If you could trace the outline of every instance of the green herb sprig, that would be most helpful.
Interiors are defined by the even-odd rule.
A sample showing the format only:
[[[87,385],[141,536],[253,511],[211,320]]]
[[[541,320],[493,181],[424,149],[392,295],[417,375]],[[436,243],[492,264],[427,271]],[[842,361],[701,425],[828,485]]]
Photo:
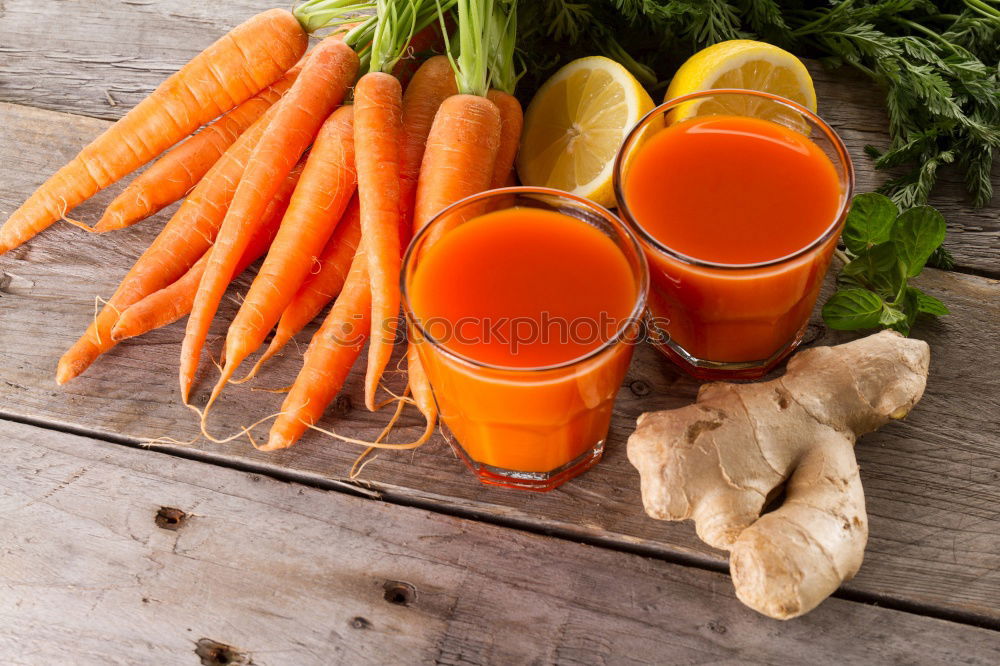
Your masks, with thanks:
[[[909,284],[909,279],[919,275],[929,258],[940,246],[945,236],[946,225],[942,214],[930,206],[917,206],[901,212],[892,200],[879,193],[868,193],[855,196],[841,236],[847,251],[837,253],[845,263],[837,279],[838,289],[823,306],[822,315],[827,325],[837,330],[854,330],[876,328],[891,328],[907,336],[919,313],[940,316],[950,313],[941,301]]]
[[[851,66],[877,82],[884,90],[890,137],[889,145],[868,147],[876,166],[893,174],[882,190],[905,208],[926,203],[942,167],[953,163],[963,170],[967,188],[975,205],[986,206],[992,198],[991,168],[1000,146],[1000,2],[996,0],[532,0],[521,5],[518,43],[531,70],[522,89],[527,94],[558,65],[580,55],[601,52],[620,61],[651,89],[650,71],[666,77],[693,51],[720,41],[737,38],[754,38],[777,44],[803,57],[819,58],[828,67]],[[931,263],[945,266],[949,258],[946,252],[937,252]]]

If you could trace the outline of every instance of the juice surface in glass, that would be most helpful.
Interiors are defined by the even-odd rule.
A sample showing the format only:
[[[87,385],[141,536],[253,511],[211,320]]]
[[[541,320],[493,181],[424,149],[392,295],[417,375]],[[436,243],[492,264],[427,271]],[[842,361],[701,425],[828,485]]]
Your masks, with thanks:
[[[803,252],[840,223],[846,194],[842,174],[824,151],[804,133],[769,120],[737,115],[706,115],[679,122],[651,134],[631,153],[620,184],[626,216],[646,234],[644,246],[650,265],[651,291],[648,305],[657,331],[670,339],[667,351],[679,353],[683,360],[710,365],[750,368],[748,376],[760,375],[798,342],[809,318],[837,240],[836,232],[807,252]],[[707,370],[704,375],[689,366],[688,371],[708,378],[719,376]]]
[[[420,322],[422,333],[415,333],[418,352],[434,390],[442,418],[481,479],[540,475],[542,490],[559,484],[548,475],[582,459],[599,457],[609,425],[613,401],[631,358],[632,345],[617,338],[624,323],[634,315],[640,296],[634,269],[617,244],[603,231],[575,217],[548,209],[517,206],[479,215],[438,236],[432,245],[420,249],[415,269],[407,271],[406,288],[410,316]]]

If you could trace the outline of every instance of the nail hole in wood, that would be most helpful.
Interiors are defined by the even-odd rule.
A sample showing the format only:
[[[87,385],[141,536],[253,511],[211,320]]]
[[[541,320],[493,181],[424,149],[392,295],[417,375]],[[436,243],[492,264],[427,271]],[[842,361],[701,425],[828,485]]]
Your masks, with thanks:
[[[727,627],[723,624],[717,620],[713,620],[708,623],[708,628],[713,632],[721,635],[727,633]]]
[[[203,666],[219,666],[244,665],[248,666],[253,663],[250,657],[231,646],[206,638],[202,638],[196,642],[195,654],[199,657]]]
[[[350,625],[355,629],[363,630],[365,629],[369,629],[372,627],[372,623],[364,617],[358,616],[352,619]]]
[[[177,531],[185,522],[188,516],[185,512],[177,508],[171,507],[161,507],[157,512],[154,520],[157,526],[161,528],[173,531]]]
[[[352,402],[350,397],[342,394],[337,397],[334,403],[333,412],[337,417],[345,417],[352,409]]]
[[[384,583],[384,598],[387,602],[398,605],[408,606],[415,602],[416,598],[416,588],[411,584],[406,582],[389,580]]]
[[[635,380],[629,383],[629,388],[632,393],[638,397],[642,397],[650,393],[651,389],[647,382],[640,380]]]

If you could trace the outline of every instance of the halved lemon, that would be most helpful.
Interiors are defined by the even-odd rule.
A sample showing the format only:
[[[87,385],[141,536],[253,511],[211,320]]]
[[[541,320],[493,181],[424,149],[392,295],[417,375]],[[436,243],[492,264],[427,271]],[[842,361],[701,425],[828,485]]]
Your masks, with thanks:
[[[731,88],[755,90],[774,94],[796,102],[815,113],[817,102],[813,82],[804,64],[793,54],[770,44],[749,40],[728,40],[703,49],[690,58],[677,70],[666,92],[665,101],[691,93],[710,89]],[[784,118],[790,113],[783,106],[764,100],[721,96],[682,104],[673,112],[671,120],[675,122],[698,115],[729,113],[754,116],[774,120]]]
[[[518,175],[523,184],[561,189],[609,207],[616,205],[612,183],[614,159],[626,135],[642,116],[653,108],[653,101],[635,78],[620,64],[602,55],[574,60],[558,71],[542,85],[528,106],[517,164]]]

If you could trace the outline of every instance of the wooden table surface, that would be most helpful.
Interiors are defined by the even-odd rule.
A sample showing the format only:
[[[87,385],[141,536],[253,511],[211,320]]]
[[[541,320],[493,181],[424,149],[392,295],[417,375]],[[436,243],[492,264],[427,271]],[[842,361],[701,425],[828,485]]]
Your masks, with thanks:
[[[177,398],[176,369],[183,323],[119,345],[80,378],[59,389],[53,379],[56,361],[93,317],[95,296],[107,297],[173,209],[123,232],[95,237],[59,224],[0,261],[0,662],[96,664],[621,663],[1000,663],[1000,282],[1000,222],[996,207],[969,208],[955,174],[949,174],[933,200],[950,222],[946,244],[959,261],[955,273],[926,269],[918,284],[950,305],[953,315],[914,329],[932,348],[931,377],[923,400],[909,417],[863,439],[857,450],[872,526],[865,562],[858,576],[811,614],[789,622],[770,620],[741,605],[732,594],[725,554],[701,544],[690,524],[653,521],[642,513],[637,475],[625,458],[625,441],[639,412],[691,402],[698,386],[649,348],[640,348],[620,392],[605,459],[592,471],[549,494],[534,494],[483,487],[463,468],[440,437],[417,451],[380,453],[355,481],[347,476],[358,449],[313,433],[288,451],[266,454],[239,440],[220,445],[197,439],[198,425]],[[182,0],[3,0],[0,4],[0,220],[14,210],[44,179],[190,57],[238,22],[273,3],[257,0],[193,3]],[[857,162],[860,192],[881,183],[861,148],[886,143],[880,92],[856,76],[814,69],[821,113],[843,135]],[[278,409],[281,397],[244,386],[232,389],[213,413],[210,427],[220,435]],[[357,371],[323,424],[371,439],[388,417],[365,411]],[[294,346],[258,382],[259,387],[288,385],[302,359]],[[120,185],[79,206],[74,217],[94,222]],[[812,344],[846,340],[816,322],[809,333]],[[240,279],[220,313],[227,322],[248,280]],[[420,419],[408,414],[398,437],[419,433]],[[313,328],[298,337],[303,350]]]

